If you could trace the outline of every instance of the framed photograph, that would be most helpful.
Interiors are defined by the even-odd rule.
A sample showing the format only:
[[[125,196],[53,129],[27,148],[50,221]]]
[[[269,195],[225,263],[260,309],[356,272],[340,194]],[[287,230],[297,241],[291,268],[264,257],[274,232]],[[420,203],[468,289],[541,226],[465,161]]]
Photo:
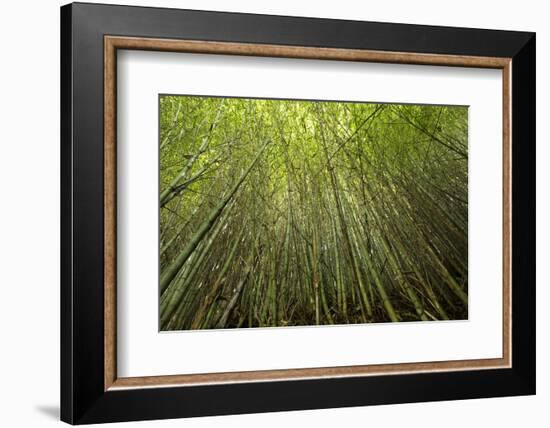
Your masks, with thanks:
[[[76,424],[535,394],[535,33],[75,3],[61,7],[61,250],[61,419]]]

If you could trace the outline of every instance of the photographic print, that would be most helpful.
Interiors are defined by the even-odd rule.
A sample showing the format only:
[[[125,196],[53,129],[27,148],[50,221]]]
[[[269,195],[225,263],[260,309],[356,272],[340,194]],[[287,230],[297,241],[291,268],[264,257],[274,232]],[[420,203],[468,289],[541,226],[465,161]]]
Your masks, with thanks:
[[[159,189],[160,229],[160,331],[262,327],[274,327],[468,319],[468,108],[464,106],[418,105],[356,102],[159,95],[160,184]]]

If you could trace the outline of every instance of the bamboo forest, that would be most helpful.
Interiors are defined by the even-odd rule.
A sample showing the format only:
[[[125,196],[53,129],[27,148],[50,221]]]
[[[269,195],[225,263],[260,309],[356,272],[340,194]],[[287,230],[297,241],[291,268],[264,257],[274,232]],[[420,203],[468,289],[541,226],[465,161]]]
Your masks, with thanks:
[[[444,106],[160,95],[160,155],[160,330],[175,330],[297,326],[467,319],[468,307],[468,107]]]

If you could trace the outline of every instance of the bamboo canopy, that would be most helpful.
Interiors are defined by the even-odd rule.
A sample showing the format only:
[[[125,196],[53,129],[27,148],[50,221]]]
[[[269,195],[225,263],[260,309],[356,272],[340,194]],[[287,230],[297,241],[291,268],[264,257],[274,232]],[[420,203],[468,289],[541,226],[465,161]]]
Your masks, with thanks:
[[[286,326],[461,319],[468,317],[468,107],[434,106],[176,96],[160,97],[160,324],[162,330]]]

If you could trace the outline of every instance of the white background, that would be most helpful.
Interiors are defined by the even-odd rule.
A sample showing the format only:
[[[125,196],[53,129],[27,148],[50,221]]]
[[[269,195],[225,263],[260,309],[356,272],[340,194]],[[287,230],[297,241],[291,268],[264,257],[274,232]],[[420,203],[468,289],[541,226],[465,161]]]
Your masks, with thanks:
[[[0,70],[0,187],[3,200],[0,225],[0,321],[2,336],[0,359],[1,397],[0,425],[10,427],[41,427],[58,425],[59,386],[59,50],[59,0],[30,1],[4,3],[0,15],[0,29],[2,37],[2,66]],[[228,0],[149,1],[125,1],[136,4],[306,16],[537,31],[537,122],[537,158],[538,302],[537,306],[538,372],[538,396],[324,410],[133,423],[123,426],[194,427],[271,427],[294,426],[341,427],[387,426],[464,428],[487,425],[505,427],[548,426],[550,398],[550,370],[548,366],[550,337],[550,315],[542,310],[549,299],[550,260],[550,194],[548,186],[550,182],[549,107],[548,100],[550,95],[548,54],[550,46],[549,14],[542,1],[492,1],[466,0],[445,5],[438,1],[359,2],[355,0],[297,2],[293,0],[281,0],[268,2]]]
[[[118,245],[118,313],[118,375],[122,377],[297,368],[494,358],[502,357],[502,162],[494,162],[502,157],[502,70],[427,66],[202,55],[159,52],[123,51],[118,54],[117,80],[118,164]],[[172,332],[158,333],[158,277],[158,93],[241,96],[437,104],[469,105],[469,163],[469,239],[468,321],[390,323],[312,327],[265,328]],[[219,358],[221,348],[224,356]]]

